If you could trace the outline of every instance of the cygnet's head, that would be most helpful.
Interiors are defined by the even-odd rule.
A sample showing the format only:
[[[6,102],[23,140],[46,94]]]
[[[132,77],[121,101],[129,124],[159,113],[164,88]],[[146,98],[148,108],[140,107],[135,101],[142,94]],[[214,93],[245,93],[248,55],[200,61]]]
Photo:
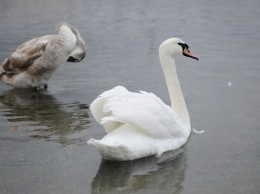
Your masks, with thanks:
[[[86,54],[86,48],[85,43],[83,39],[77,29],[73,30],[77,32],[75,33],[77,40],[76,45],[73,51],[71,52],[67,61],[70,62],[79,62],[83,59],[85,58]]]
[[[83,59],[85,58],[86,54],[86,49],[84,41],[80,36],[77,41],[76,45],[74,49],[71,53],[68,59],[66,60],[69,62],[79,62]]]
[[[76,37],[76,43],[75,47],[70,54],[67,60],[69,62],[80,62],[86,55],[86,48],[85,43],[79,32],[75,27],[70,24],[63,22],[59,22],[56,27],[56,31],[59,32],[59,30],[63,28],[68,30],[72,32]]]
[[[182,56],[190,57],[194,59],[198,60],[197,56],[190,52],[189,50],[189,46],[182,40],[178,38],[171,38],[166,40],[160,45],[159,50],[160,55],[163,54],[168,55],[173,57],[178,56]]]

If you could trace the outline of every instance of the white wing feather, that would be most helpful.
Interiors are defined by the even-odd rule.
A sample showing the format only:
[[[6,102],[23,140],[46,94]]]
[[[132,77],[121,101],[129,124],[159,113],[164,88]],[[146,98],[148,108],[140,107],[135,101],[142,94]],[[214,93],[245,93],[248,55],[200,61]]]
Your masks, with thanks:
[[[183,128],[182,124],[183,125],[176,113],[167,105],[162,102],[162,100],[152,93],[143,92],[137,93],[130,92],[122,86],[118,86],[102,94],[92,103],[90,108],[92,113],[94,117],[99,123],[103,125],[107,133],[109,133],[116,129],[123,124],[128,124],[141,131],[157,139],[167,139],[179,136],[179,129]]]

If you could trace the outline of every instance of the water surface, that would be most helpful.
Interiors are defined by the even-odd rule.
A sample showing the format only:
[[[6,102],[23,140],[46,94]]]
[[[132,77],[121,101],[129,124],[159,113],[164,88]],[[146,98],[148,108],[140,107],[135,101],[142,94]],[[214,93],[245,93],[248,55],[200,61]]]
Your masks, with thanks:
[[[233,0],[212,2],[203,0],[195,1],[155,1],[151,0],[137,1],[107,1],[59,0],[34,1],[2,0],[0,8],[0,62],[12,53],[19,44],[33,37],[54,33],[55,25],[61,20],[77,26],[87,45],[87,57],[80,63],[65,63],[51,79],[47,91],[39,92],[24,90],[14,90],[0,81],[0,190],[2,194],[21,193],[78,193],[161,193],[188,194],[204,193],[255,194],[259,193],[260,169],[259,141],[260,135],[259,105],[260,93],[260,63],[260,2],[256,0],[242,1]],[[183,148],[166,154],[161,158],[150,157],[130,162],[113,163],[103,160],[95,149],[85,143],[90,138],[102,138],[105,134],[104,130],[95,122],[88,108],[89,104],[102,92],[118,85],[122,85],[133,91],[143,90],[155,93],[164,101],[169,104],[169,100],[158,58],[158,47],[163,40],[177,35],[189,44],[191,50],[199,56],[199,62],[182,57],[176,59],[179,77],[190,115],[192,125],[198,130],[206,130],[202,135],[192,134],[188,142]]]

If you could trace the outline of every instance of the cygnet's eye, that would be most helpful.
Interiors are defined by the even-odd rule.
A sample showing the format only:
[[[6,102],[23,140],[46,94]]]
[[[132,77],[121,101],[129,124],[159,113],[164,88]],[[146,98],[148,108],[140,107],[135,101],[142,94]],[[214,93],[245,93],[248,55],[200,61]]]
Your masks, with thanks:
[[[67,60],[67,62],[75,62],[76,60],[74,57],[70,56]]]

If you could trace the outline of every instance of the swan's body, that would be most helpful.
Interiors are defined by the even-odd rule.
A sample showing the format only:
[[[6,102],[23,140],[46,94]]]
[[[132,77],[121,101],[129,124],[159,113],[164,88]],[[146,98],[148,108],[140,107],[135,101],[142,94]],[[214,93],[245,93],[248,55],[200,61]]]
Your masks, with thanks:
[[[82,60],[85,56],[86,52],[85,43],[80,34],[76,28],[68,24],[64,23],[59,23],[57,26],[57,34],[53,35],[48,35],[32,39],[22,44],[4,61],[0,67],[0,78],[7,84],[16,88],[29,88],[34,87],[41,88],[42,86],[46,86],[48,81],[52,75],[59,66],[63,64],[67,61],[72,62],[78,62]]]
[[[130,92],[120,85],[102,94],[91,104],[90,109],[94,117],[98,123],[102,124],[108,134],[102,140],[89,139],[88,144],[95,146],[104,158],[108,160],[133,160],[151,155],[155,155],[159,156],[163,153],[167,151],[176,149],[183,145],[187,140],[190,134],[191,128],[189,116],[181,90],[175,66],[174,56],[185,55],[197,59],[193,54],[189,52],[188,47],[183,41],[177,38],[172,38],[163,42],[159,49],[160,60],[165,77],[171,101],[171,107],[163,103],[162,100],[152,93],[143,92],[137,93]]]

